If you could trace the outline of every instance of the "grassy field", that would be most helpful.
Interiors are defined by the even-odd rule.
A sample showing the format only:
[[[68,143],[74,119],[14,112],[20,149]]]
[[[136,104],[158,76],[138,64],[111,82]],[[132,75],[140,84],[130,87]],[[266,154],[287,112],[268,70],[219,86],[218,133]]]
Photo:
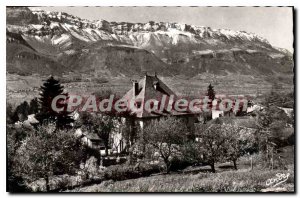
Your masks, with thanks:
[[[73,192],[259,192],[270,187],[265,184],[268,179],[275,178],[277,173],[285,173],[283,174],[291,173],[287,181],[277,186],[280,191],[285,191],[294,192],[294,172],[291,170],[254,170],[252,171],[243,169],[236,171],[233,170],[217,173],[182,174],[160,175],[136,179],[121,181],[106,181],[100,184],[81,188],[74,189]]]

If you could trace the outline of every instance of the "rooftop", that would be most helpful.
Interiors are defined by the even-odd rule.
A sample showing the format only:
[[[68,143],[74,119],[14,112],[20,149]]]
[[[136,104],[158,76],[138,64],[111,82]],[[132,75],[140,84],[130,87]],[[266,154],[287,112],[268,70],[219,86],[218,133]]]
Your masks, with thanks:
[[[153,117],[157,117],[169,115],[183,115],[192,114],[189,112],[181,112],[175,111],[172,107],[172,111],[167,111],[167,107],[169,103],[176,101],[177,95],[160,79],[156,75],[152,76],[146,74],[139,82],[133,80],[133,87],[124,95],[122,99],[124,99],[128,101],[135,100],[135,105],[138,110],[136,112],[136,117],[140,118]],[[159,101],[158,111],[154,110],[150,112],[145,110],[144,106],[146,101],[155,100]],[[163,100],[163,96],[166,98]],[[161,105],[164,103],[166,105]],[[173,101],[172,99],[173,96]]]

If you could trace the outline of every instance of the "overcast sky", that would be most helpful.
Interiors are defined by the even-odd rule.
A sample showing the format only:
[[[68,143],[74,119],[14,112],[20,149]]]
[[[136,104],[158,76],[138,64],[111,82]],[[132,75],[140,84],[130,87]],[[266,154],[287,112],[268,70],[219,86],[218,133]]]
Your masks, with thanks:
[[[249,32],[255,33],[265,38],[273,45],[277,47],[281,47],[293,51],[293,15],[291,7],[39,7],[44,10],[55,11],[61,11],[83,18],[92,20],[103,19],[108,21],[125,22],[146,22],[150,21],[163,22],[174,22],[190,24],[201,26],[208,26],[214,28],[226,28],[234,30],[243,30]]]

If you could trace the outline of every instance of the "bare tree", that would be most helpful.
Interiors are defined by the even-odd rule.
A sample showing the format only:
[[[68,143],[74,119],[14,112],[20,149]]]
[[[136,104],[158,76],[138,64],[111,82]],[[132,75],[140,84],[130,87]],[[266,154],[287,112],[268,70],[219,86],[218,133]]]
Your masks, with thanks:
[[[199,151],[203,156],[203,162],[204,162],[210,165],[211,167],[212,172],[215,172],[215,163],[222,160],[224,157],[224,149],[226,138],[226,134],[222,132],[222,127],[224,126],[217,124],[213,124],[203,131],[198,131],[198,142],[196,142],[200,145],[199,147]]]
[[[224,157],[228,160],[232,161],[235,169],[237,170],[237,159],[243,154],[242,149],[242,141],[240,141],[240,130],[237,126],[229,125],[222,125],[221,133],[226,134],[226,137],[224,147],[223,146],[224,152]]]
[[[185,124],[179,119],[172,117],[168,117],[166,118],[161,118],[158,122],[158,120],[154,121],[146,127],[143,131],[143,138],[144,142],[150,144],[158,151],[164,162],[166,167],[166,172],[169,173],[171,165],[171,157],[175,155],[175,154],[179,152],[179,145],[183,144],[187,138],[187,128]]]
[[[196,126],[198,134],[195,142],[190,142],[184,145],[185,153],[185,159],[192,163],[206,163],[210,165],[213,173],[215,171],[215,163],[228,160],[232,161],[235,169],[237,169],[237,161],[240,156],[244,154],[253,149],[255,145],[255,135],[254,131],[250,132],[248,128],[227,124],[213,124],[206,128],[201,125]]]

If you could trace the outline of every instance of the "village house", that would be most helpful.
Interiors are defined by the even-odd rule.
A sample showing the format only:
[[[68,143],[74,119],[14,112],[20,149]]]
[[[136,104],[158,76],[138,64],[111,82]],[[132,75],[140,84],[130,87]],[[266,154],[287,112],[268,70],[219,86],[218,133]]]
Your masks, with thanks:
[[[126,142],[122,135],[121,136],[122,131],[120,128],[119,133],[114,133],[112,137],[113,141],[112,144],[116,151],[118,152],[122,151],[131,145],[135,142],[134,136],[138,133],[143,133],[143,129],[154,120],[160,119],[161,117],[170,116],[174,116],[180,119],[184,120],[190,131],[191,135],[194,133],[195,127],[195,123],[204,123],[209,120],[224,116],[229,117],[234,117],[238,116],[242,112],[230,110],[226,112],[218,108],[212,109],[208,112],[192,112],[187,109],[186,111],[177,111],[175,108],[167,109],[169,104],[173,105],[176,100],[180,97],[164,83],[156,74],[152,75],[146,74],[140,81],[132,80],[132,87],[122,98],[122,100],[129,101],[134,101],[134,106],[130,107],[129,111],[129,115],[123,117],[122,122],[127,126],[122,130],[127,130],[127,132],[122,134],[130,134],[129,142]],[[152,104],[152,107],[157,104],[157,107],[150,111],[145,108],[146,102],[153,100],[159,101],[155,104]],[[220,103],[222,100],[215,100],[211,103]]]
[[[200,117],[200,113],[195,113],[188,111],[176,111],[174,108],[168,109],[167,108],[169,104],[173,105],[174,101],[179,97],[156,75],[150,75],[146,74],[140,81],[132,81],[132,88],[124,95],[122,99],[128,101],[135,101],[133,109],[129,109],[131,113],[130,116],[124,117],[121,121],[126,124],[125,130],[129,130],[126,132],[134,136],[138,132],[142,133],[144,128],[153,121],[165,116],[175,116],[179,119],[183,119],[192,134],[194,131],[194,123],[199,121]],[[149,111],[145,108],[146,102],[153,100],[159,101],[151,106],[157,105],[157,108],[153,108],[153,111]],[[135,139],[133,138],[126,144],[125,142],[122,144],[124,148],[118,148],[118,150],[124,149],[127,144],[128,146],[134,143]]]
[[[95,133],[91,133],[84,131],[81,128],[77,128],[79,129],[76,129],[75,134],[76,137],[81,138],[82,142],[87,146],[90,148],[100,151],[101,156],[102,155],[105,155],[105,146],[102,140],[99,136],[99,135]],[[109,154],[111,150],[109,148]]]

